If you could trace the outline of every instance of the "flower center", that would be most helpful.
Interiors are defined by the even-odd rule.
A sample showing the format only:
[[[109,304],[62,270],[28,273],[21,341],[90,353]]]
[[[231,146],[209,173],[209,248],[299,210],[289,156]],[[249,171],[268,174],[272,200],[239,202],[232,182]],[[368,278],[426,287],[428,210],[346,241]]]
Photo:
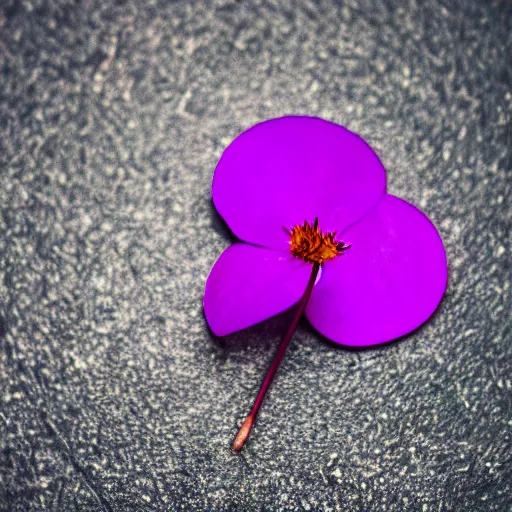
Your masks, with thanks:
[[[296,257],[303,259],[305,262],[322,264],[326,261],[333,259],[349,248],[350,246],[343,243],[335,241],[336,232],[323,233],[318,226],[318,218],[316,218],[313,224],[305,221],[303,225],[294,226],[289,232],[290,236],[290,249],[292,254]]]

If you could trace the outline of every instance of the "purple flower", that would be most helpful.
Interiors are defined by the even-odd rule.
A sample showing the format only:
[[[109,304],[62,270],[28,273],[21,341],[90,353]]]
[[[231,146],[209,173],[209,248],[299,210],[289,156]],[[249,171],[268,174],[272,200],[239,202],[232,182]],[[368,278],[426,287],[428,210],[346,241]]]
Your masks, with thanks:
[[[442,241],[436,229],[426,216],[412,205],[387,193],[385,169],[377,156],[363,139],[341,126],[317,118],[303,117],[283,117],[258,124],[237,137],[225,151],[215,171],[212,194],[215,206],[233,232],[243,242],[232,244],[217,260],[207,280],[204,298],[204,309],[207,322],[215,334],[221,336],[243,329],[278,314],[301,301],[307,320],[324,336],[340,344],[360,347],[387,342],[413,331],[430,317],[439,304],[447,285],[447,263]]]
[[[322,232],[336,232],[337,239],[350,246],[340,257],[325,261],[304,313],[314,328],[331,340],[345,345],[364,346],[387,342],[413,331],[432,315],[444,294],[447,282],[447,262],[442,242],[434,226],[425,215],[409,203],[386,193],[386,172],[377,156],[363,139],[342,127],[320,119],[305,117],[285,117],[261,123],[242,133],[225,151],[216,169],[213,182],[213,201],[218,211],[237,237],[246,242],[233,244],[217,260],[207,281],[204,299],[204,308],[207,321],[215,335],[223,336],[258,323],[287,309],[299,301],[306,287],[312,266],[290,252],[290,235],[285,231],[317,218]]]

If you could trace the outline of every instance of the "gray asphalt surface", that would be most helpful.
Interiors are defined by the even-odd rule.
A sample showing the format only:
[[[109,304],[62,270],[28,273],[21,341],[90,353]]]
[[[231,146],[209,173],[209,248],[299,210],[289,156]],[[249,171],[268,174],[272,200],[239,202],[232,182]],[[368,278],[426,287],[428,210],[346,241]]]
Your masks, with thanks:
[[[177,511],[512,511],[512,374],[510,262],[511,198],[512,8],[509,2],[428,0],[266,1],[147,1],[0,1],[0,511]],[[221,341],[212,337],[204,321],[201,303],[204,283],[213,262],[233,238],[212,207],[210,189],[214,167],[226,145],[240,132],[259,121],[287,114],[315,115],[337,122],[362,135],[376,149],[388,171],[388,191],[418,205],[435,223],[444,239],[450,266],[449,291],[434,318],[411,336],[380,349],[349,351],[323,340],[305,321],[301,323],[245,451],[237,457],[230,452],[229,445],[254,396],[288,319],[278,318]]]

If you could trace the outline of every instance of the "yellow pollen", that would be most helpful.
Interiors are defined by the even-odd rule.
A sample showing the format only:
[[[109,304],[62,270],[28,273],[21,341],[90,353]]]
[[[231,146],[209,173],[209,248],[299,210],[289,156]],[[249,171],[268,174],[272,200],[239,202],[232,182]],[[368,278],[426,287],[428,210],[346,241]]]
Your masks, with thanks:
[[[322,264],[326,261],[333,259],[344,251],[350,247],[341,242],[334,241],[337,232],[322,233],[318,225],[318,217],[313,224],[305,221],[303,225],[294,226],[289,233],[291,237],[290,244],[291,253],[296,257],[300,258],[309,263],[317,263]]]

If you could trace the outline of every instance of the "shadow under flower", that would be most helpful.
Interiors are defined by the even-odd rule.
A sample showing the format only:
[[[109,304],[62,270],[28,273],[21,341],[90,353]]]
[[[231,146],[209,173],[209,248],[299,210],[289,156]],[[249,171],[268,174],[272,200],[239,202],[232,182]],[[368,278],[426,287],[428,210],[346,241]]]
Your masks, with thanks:
[[[211,341],[225,355],[244,352],[251,348],[258,349],[258,351],[267,352],[278,345],[293,317],[297,306],[295,305],[287,310],[271,318],[245,329],[223,337],[218,337],[208,328]],[[362,353],[370,351],[385,351],[394,347],[402,341],[413,337],[425,327],[427,322],[425,322],[413,331],[399,338],[384,343],[361,347],[344,345],[330,340],[321,334],[311,325],[304,315],[300,321],[298,329],[317,339],[322,346],[337,350]],[[441,314],[442,302],[430,318],[431,321]]]
[[[291,308],[273,317],[254,325],[226,336],[218,337],[208,328],[211,341],[226,354],[236,353],[245,351],[249,348],[256,348],[268,351],[279,342],[285,332],[293,317],[296,306],[292,306]]]
[[[215,233],[219,234],[221,237],[231,244],[235,243],[240,241],[233,233],[230,229],[227,224],[222,217],[217,211],[213,202],[213,200],[210,200],[211,212],[211,226]]]

